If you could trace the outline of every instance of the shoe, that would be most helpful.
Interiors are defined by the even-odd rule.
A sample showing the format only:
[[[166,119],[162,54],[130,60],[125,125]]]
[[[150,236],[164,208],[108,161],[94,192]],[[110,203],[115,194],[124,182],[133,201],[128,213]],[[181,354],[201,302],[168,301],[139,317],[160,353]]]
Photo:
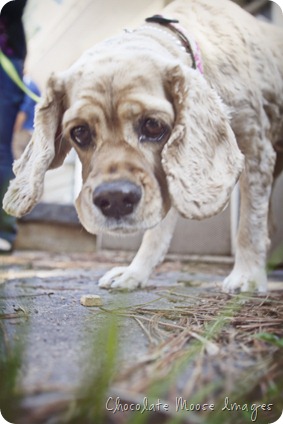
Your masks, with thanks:
[[[13,247],[12,243],[2,238],[0,238],[0,254],[7,254],[12,252],[13,248]]]

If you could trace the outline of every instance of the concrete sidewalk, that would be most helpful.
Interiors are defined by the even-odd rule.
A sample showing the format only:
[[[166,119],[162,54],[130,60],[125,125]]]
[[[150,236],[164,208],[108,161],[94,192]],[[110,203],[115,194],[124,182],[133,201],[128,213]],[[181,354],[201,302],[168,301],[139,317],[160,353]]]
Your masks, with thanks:
[[[26,331],[25,351],[21,374],[21,386],[28,408],[38,408],[61,399],[68,399],[82,383],[82,377],[85,373],[85,366],[91,352],[90,341],[97,340],[97,356],[102,355],[99,345],[101,338],[101,329],[111,310],[120,309],[126,311],[137,311],[145,316],[150,307],[158,318],[158,311],[179,311],[201,303],[206,295],[224,304],[230,297],[220,293],[221,282],[232,266],[230,259],[224,263],[186,262],[179,260],[167,261],[157,269],[152,277],[149,289],[130,292],[107,291],[99,288],[97,282],[100,276],[113,266],[128,264],[132,254],[112,252],[105,252],[93,254],[76,254],[60,255],[51,253],[19,251],[10,256],[0,257],[0,299],[1,327],[6,345],[11,347],[23,331]],[[145,363],[144,359],[158,344],[158,336],[155,340],[137,318],[133,319],[130,313],[125,313],[124,317],[117,315],[119,334],[119,352],[118,363],[121,371],[141,362]],[[80,305],[80,297],[85,294],[98,294],[103,302],[103,308],[88,308]],[[283,296],[283,271],[274,271],[270,277],[270,291]],[[126,391],[134,386],[132,380],[128,387],[125,379],[120,387]],[[170,321],[162,313],[163,326],[165,319],[172,327],[180,321]],[[237,359],[243,365],[243,355]],[[92,361],[99,364],[99,356]],[[191,370],[185,379],[188,380]],[[161,345],[165,339],[160,341]]]

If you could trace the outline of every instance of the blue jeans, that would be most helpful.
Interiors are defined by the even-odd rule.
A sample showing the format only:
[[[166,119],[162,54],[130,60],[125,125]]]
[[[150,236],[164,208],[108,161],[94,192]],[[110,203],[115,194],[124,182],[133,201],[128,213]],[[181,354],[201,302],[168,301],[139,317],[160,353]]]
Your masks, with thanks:
[[[12,169],[13,158],[12,149],[12,145],[13,129],[16,117],[24,97],[24,94],[20,88],[13,82],[0,65],[0,237],[12,243],[14,242],[17,232],[16,219],[13,217],[6,214],[2,208],[2,201],[10,180],[14,177]],[[22,78],[24,61],[19,59],[12,58],[11,61]]]

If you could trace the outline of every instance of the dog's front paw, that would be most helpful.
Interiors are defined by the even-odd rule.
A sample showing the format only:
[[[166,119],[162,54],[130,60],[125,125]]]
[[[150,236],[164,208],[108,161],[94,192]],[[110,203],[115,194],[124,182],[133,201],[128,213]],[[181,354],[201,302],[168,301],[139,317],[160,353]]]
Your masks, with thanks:
[[[255,291],[263,293],[267,291],[267,278],[266,273],[264,269],[259,269],[253,272],[244,272],[238,269],[234,269],[228,277],[224,280],[222,288],[224,292],[230,293],[241,292],[255,292]]]
[[[144,275],[140,272],[133,270],[129,267],[115,267],[109,271],[102,277],[100,278],[99,283],[99,288],[110,289],[122,289],[133,290],[140,286],[144,287],[146,285],[148,277]]]

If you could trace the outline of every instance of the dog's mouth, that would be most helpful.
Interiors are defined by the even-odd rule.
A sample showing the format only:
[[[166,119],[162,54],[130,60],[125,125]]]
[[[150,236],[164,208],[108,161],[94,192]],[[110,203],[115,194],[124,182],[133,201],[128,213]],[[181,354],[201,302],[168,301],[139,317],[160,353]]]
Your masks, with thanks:
[[[107,219],[104,224],[104,228],[103,231],[109,234],[117,235],[134,234],[141,230],[140,225],[137,224],[136,220],[132,219],[128,217],[129,218],[111,219]]]
[[[93,189],[89,186],[80,194],[76,202],[76,206],[79,218],[82,224],[89,233],[96,234],[102,232],[115,235],[132,234],[149,229],[158,224],[163,217],[164,213],[161,202],[155,200],[159,199],[157,195],[149,202],[145,200],[145,187],[126,179],[121,179],[101,183]]]

